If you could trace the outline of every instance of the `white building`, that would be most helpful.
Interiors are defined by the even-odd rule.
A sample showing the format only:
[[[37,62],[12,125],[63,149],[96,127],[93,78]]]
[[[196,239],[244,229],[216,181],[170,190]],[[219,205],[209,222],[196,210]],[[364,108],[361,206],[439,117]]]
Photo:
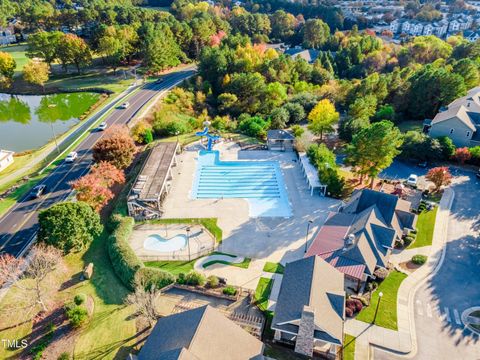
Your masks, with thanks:
[[[15,152],[11,151],[0,149],[0,172],[2,171],[14,162],[14,158],[13,157],[14,153]]]
[[[7,45],[16,42],[16,37],[11,29],[4,28],[0,28],[0,45]]]

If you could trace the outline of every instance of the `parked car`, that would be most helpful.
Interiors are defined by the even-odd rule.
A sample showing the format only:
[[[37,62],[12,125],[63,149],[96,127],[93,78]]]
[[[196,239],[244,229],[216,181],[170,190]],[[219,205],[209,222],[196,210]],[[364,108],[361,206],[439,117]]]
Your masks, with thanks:
[[[29,195],[30,198],[34,199],[38,198],[46,192],[46,185],[42,184],[43,185],[38,185],[34,187],[31,191]]]
[[[418,176],[414,174],[411,174],[407,180],[406,182],[407,184],[412,186],[416,186],[418,181]]]
[[[107,124],[106,122],[102,122],[97,128],[98,131],[103,131],[107,128]]]
[[[127,102],[123,103],[120,107],[122,109],[126,109],[130,106],[129,102]]]
[[[71,163],[75,161],[78,156],[77,152],[73,151],[74,152],[69,153],[65,159],[66,164],[67,163]]]
[[[427,161],[423,161],[425,162],[418,163],[418,166],[421,168],[427,168],[428,164],[428,163]]]

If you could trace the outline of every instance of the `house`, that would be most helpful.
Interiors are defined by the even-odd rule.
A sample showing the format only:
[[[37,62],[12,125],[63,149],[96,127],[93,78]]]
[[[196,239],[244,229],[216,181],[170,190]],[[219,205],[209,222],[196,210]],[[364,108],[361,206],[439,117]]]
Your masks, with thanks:
[[[295,352],[311,357],[314,352],[334,358],[343,342],[343,333],[345,314],[344,308],[345,304],[344,279],[342,274],[318,256],[310,256],[310,257],[287,263],[275,307],[275,311],[271,327],[275,332],[274,339],[279,342],[295,345]]]
[[[290,48],[285,50],[285,54],[290,56],[295,59],[301,58],[308,62],[309,63],[314,63],[317,59],[320,53],[318,50],[312,49],[305,49],[299,46],[294,46],[296,47]]]
[[[445,110],[441,111],[432,119],[426,119],[424,122],[423,132],[435,138],[442,136],[446,136],[452,139],[453,143],[458,147],[471,147],[480,145],[480,86],[468,91],[467,95],[453,101]]]
[[[290,132],[283,130],[269,130],[267,133],[267,145],[269,150],[293,151],[294,147],[294,142],[295,138]]]
[[[11,151],[0,149],[0,172],[2,171],[14,162],[14,158],[13,157],[14,153],[15,152]]]
[[[474,42],[480,38],[480,32],[476,31],[466,30],[463,34],[464,38],[471,42]]]
[[[13,31],[13,27],[11,28],[4,28],[0,27],[0,45],[8,45],[17,41],[16,37]]]
[[[357,293],[369,277],[374,277],[374,273],[377,268],[386,268],[395,242],[410,230],[414,229],[416,224],[416,215],[410,212],[411,203],[401,199],[394,195],[368,189],[356,190],[347,204],[336,213],[330,213],[325,223],[321,228],[309,248],[305,256],[319,255],[326,261],[345,275],[345,284],[346,290],[352,290]]]
[[[160,359],[177,360],[209,360],[213,359],[236,360],[263,360],[263,343],[230,320],[216,309],[207,305],[197,308],[165,317],[159,319],[138,355],[138,360],[155,360]]]

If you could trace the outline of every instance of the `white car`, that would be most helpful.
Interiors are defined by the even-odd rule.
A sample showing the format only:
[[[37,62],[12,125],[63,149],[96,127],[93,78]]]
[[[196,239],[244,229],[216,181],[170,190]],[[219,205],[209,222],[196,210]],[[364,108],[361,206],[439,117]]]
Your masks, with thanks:
[[[418,176],[414,174],[411,174],[407,180],[406,182],[407,184],[412,186],[416,186],[418,181]]]
[[[102,122],[97,128],[98,131],[103,131],[107,128],[107,124],[106,122]]]
[[[129,102],[127,102],[123,103],[120,107],[122,109],[126,109],[130,106]]]
[[[78,156],[77,152],[74,151],[74,152],[69,153],[65,159],[66,164],[67,163],[71,163],[75,161],[75,160]]]

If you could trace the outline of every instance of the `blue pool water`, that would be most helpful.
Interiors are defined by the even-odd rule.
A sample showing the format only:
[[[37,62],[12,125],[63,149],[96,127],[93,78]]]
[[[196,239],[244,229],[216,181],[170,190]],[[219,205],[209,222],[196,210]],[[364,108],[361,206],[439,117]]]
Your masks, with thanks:
[[[249,216],[254,217],[288,217],[292,215],[284,182],[278,162],[272,161],[220,161],[218,151],[199,151],[197,170],[192,191],[192,198],[199,199],[242,198],[249,202],[250,207]]]
[[[146,238],[143,245],[146,250],[151,250],[161,252],[170,252],[179,250],[184,247],[185,247],[187,243],[187,239],[186,235],[180,234],[182,235],[177,235],[171,238],[167,239],[157,234],[152,234]]]

